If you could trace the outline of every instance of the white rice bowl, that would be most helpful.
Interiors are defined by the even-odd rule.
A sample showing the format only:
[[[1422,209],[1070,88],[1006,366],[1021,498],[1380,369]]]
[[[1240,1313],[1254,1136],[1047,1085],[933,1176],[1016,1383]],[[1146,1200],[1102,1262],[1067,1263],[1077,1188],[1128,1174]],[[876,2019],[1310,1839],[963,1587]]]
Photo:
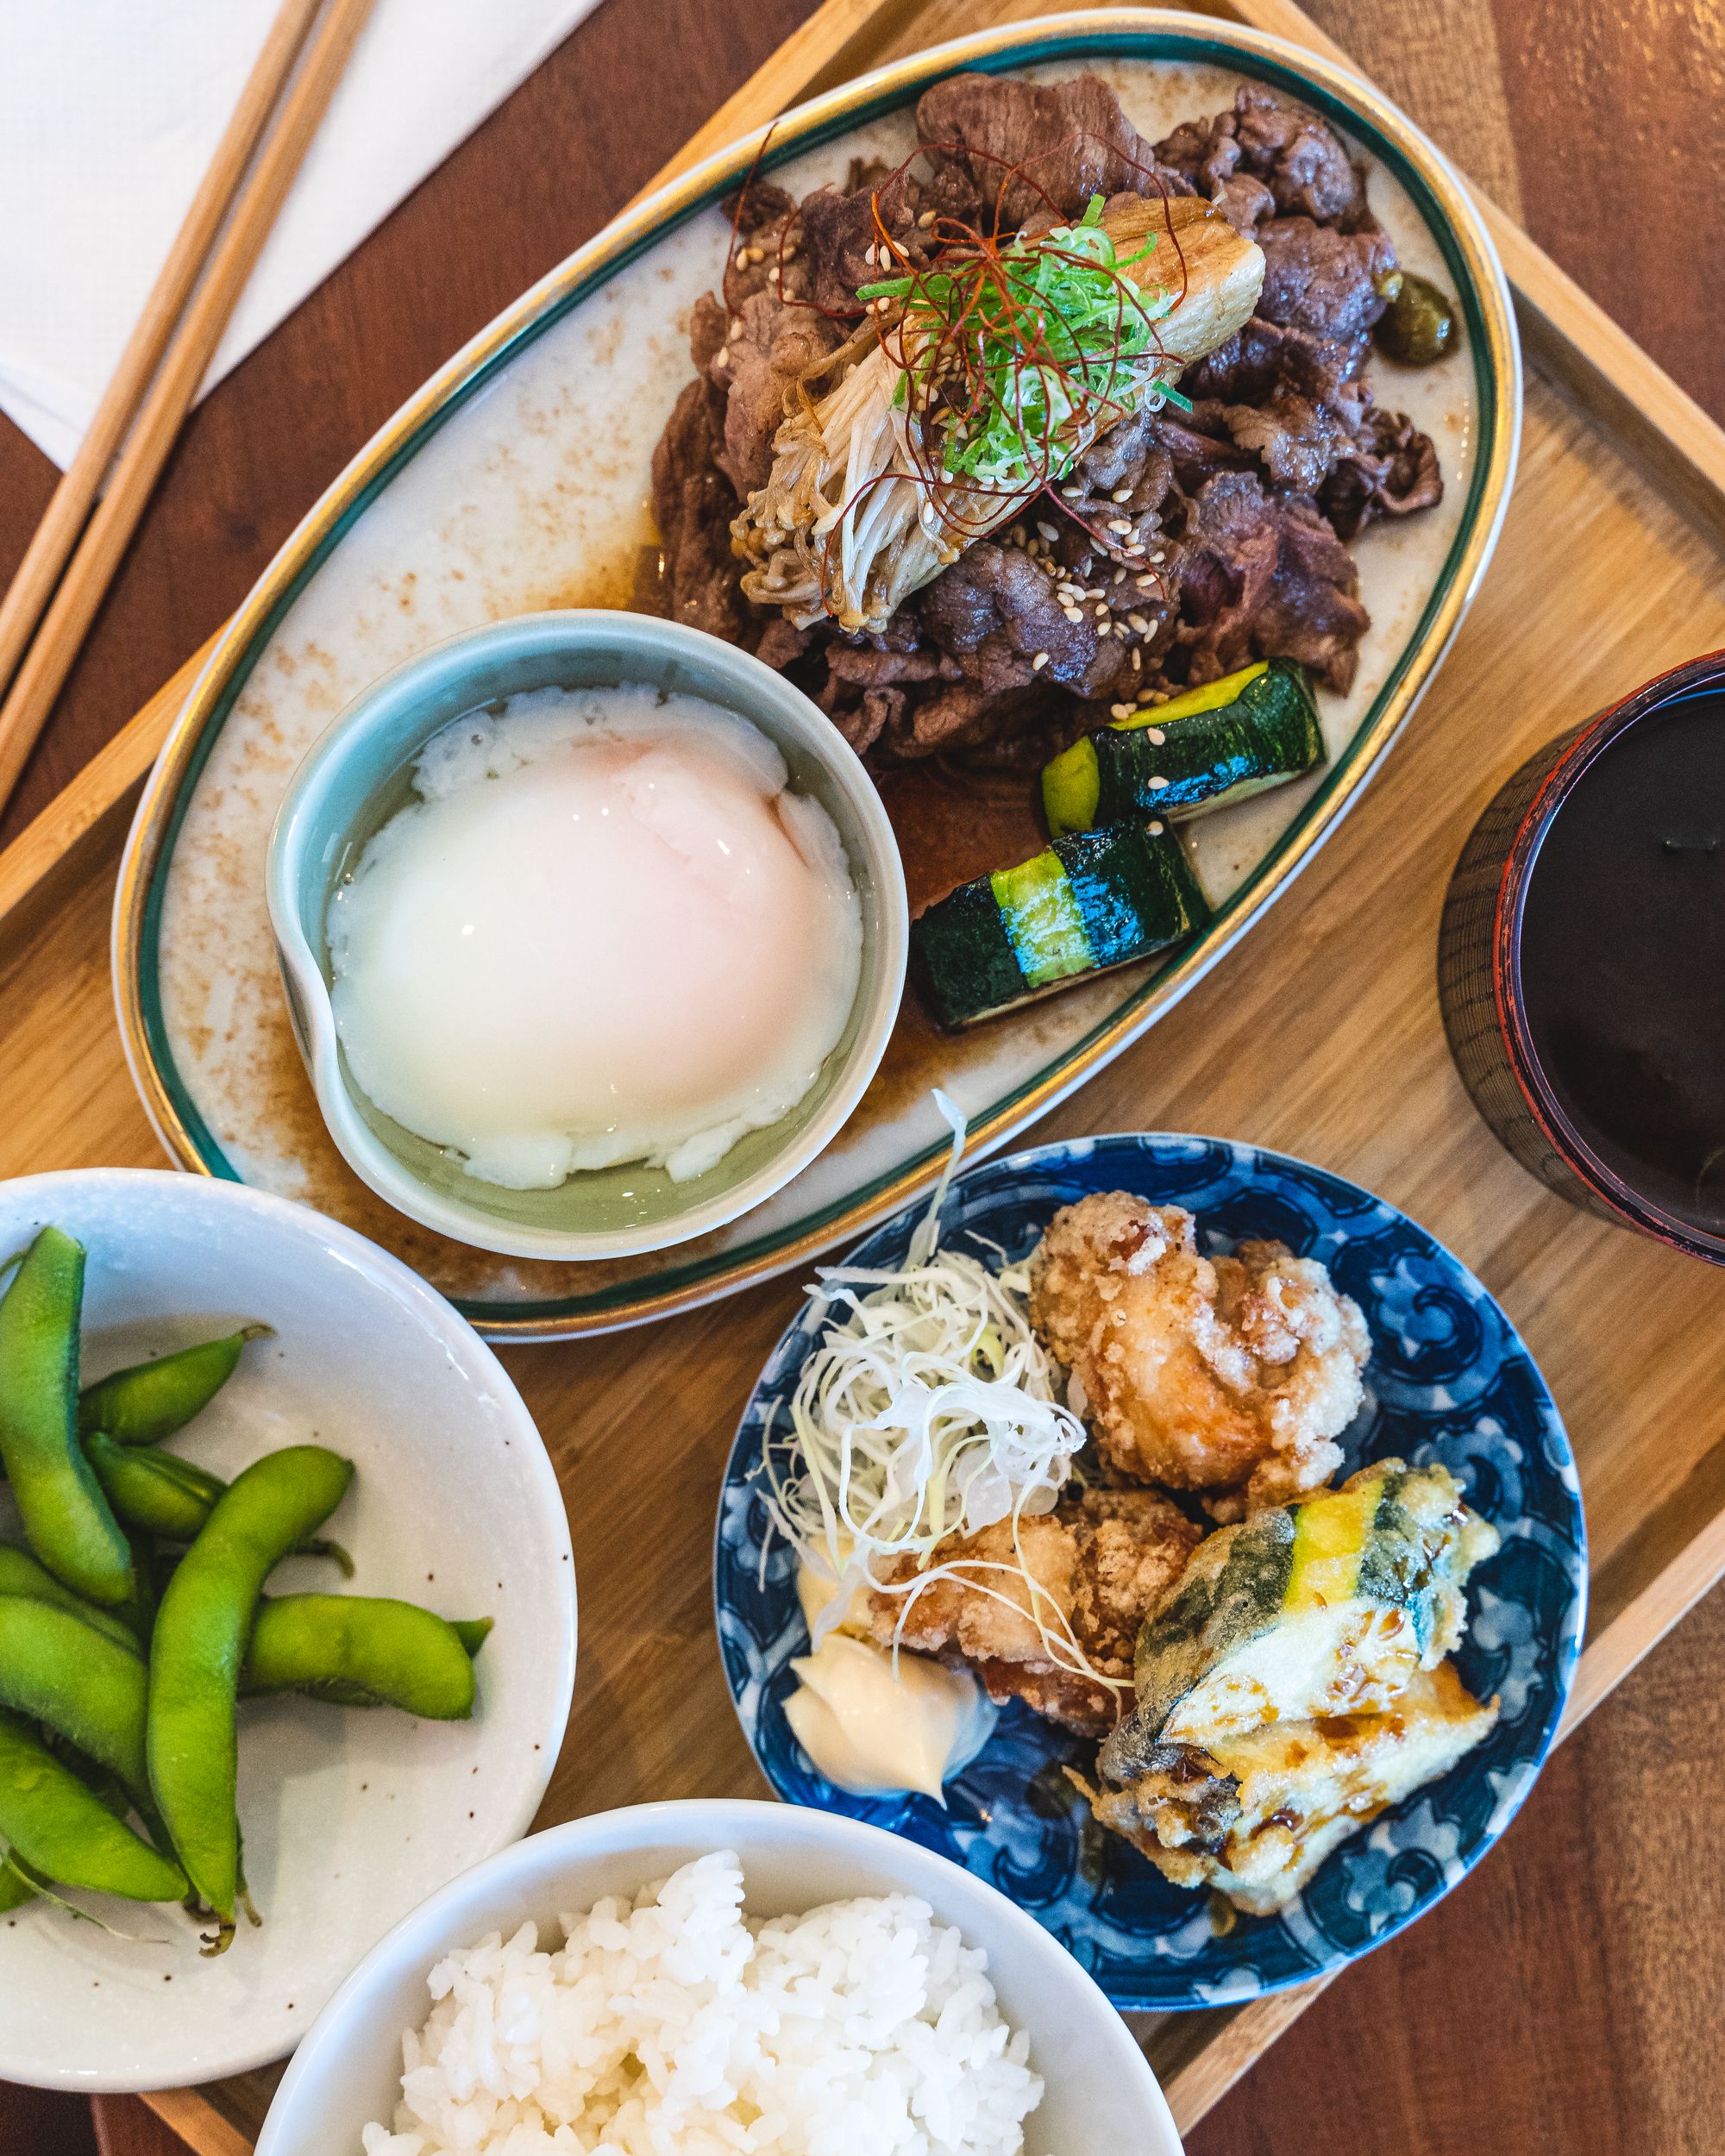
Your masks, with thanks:
[[[534,1923],[445,1956],[430,1972],[432,2011],[422,2028],[405,2034],[402,2097],[392,2125],[364,2128],[365,2156],[544,2156],[554,2150],[596,2156],[1017,2156],[1044,2084],[1028,2064],[1028,2038],[1000,2017],[982,1950],[967,1947],[957,1928],[937,1922],[927,1902],[903,1892],[835,1902],[801,1915],[746,1918],[742,1865],[728,1849],[700,1857],[630,1898],[601,1898],[587,1914],[562,1916],[563,1946],[542,1952]]]

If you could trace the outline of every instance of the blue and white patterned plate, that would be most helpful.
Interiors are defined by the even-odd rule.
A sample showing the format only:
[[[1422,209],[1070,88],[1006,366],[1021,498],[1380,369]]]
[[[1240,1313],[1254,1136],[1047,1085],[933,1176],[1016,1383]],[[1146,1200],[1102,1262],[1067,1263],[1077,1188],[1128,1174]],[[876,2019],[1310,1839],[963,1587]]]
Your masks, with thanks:
[[[1442,1460],[1503,1537],[1502,1551],[1472,1576],[1470,1627],[1457,1664],[1471,1691],[1502,1701],[1494,1733],[1448,1776],[1387,1812],[1327,1859],[1302,1896],[1275,1919],[1243,1918],[1219,1935],[1206,1896],[1174,1888],[1126,1842],[1100,1828],[1062,1771],[1095,1749],[1013,1703],[977,1757],[947,1784],[945,1809],[923,1796],[857,1799],[816,1772],[784,1720],[791,1658],[808,1651],[789,1549],[775,1536],[762,1562],[768,1515],[755,1482],[765,1417],[777,1401],[780,1430],[801,1366],[819,1338],[808,1305],[777,1344],[743,1414],[721,1494],[715,1548],[716,1617],[726,1675],[746,1735],[764,1772],[783,1798],[875,1821],[945,1853],[1001,1889],[1049,1927],[1122,2008],[1165,2009],[1238,2002],[1339,1967],[1394,1935],[1460,1880],[1502,1832],[1529,1790],[1554,1735],[1574,1672],[1584,1615],[1587,1570],[1580,1490],[1566,1434],[1540,1372],[1497,1304],[1458,1260],[1393,1206],[1334,1175],[1287,1156],[1226,1142],[1150,1133],[1048,1145],[982,1164],[956,1181],[943,1211],[943,1242],[980,1234],[1015,1258],[1028,1253],[1057,1207],[1094,1191],[1124,1188],[1194,1211],[1207,1249],[1268,1235],[1322,1261],[1364,1312],[1373,1339],[1364,1407],[1346,1436],[1346,1470],[1380,1456]],[[863,1265],[900,1263],[922,1206],[880,1227],[851,1253]]]

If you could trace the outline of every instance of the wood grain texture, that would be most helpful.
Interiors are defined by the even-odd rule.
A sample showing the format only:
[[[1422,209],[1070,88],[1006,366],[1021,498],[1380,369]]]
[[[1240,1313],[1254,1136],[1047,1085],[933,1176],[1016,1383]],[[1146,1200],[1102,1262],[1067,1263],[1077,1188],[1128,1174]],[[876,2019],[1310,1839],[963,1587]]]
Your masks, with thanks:
[[[1725,1591],[1715,1591],[1558,1755],[1490,1863],[1421,1924],[1338,1981],[1188,2137],[1189,2156],[1263,2156],[1315,2143],[1369,2146],[1388,2156],[1443,2156],[1468,2148],[1527,2150],[1530,2156],[1672,2156],[1717,2150],[1725,2081],[1712,2010],[1725,1986],[1719,1890],[1688,1862],[1687,1805],[1725,1771],[1725,1738],[1714,1677],[1725,1648]],[[1308,0],[1308,12],[1716,417],[1725,417],[1717,336],[1695,322],[1725,252],[1712,225],[1599,215],[1607,142],[1628,133],[1659,190],[1684,188],[1725,153],[1716,19],[1710,11],[1569,0],[1443,0],[1434,5]],[[1617,1618],[1645,1651],[1664,1632],[1658,1611],[1630,1598]],[[1712,1508],[1681,1486],[1667,1500],[1668,1529],[1685,1533]],[[1697,1471],[1720,1468],[1722,1406],[1712,1388],[1701,1407],[1712,1442]],[[1716,1578],[1718,1552],[1695,1547],[1688,1559]],[[1501,70],[1497,85],[1474,81],[1482,52]],[[1458,105],[1451,85],[1460,71],[1472,94]],[[1585,1664],[1573,1712],[1590,1708]]]
[[[409,393],[500,308],[609,219],[810,10],[806,1],[607,0],[500,110],[195,411],[50,724],[0,825],[0,843],[16,835],[228,616],[317,493]],[[15,568],[53,491],[54,467],[9,423],[0,420],[0,581]]]
[[[1038,1137],[1138,1126],[1202,1130],[1282,1146],[1378,1188],[1462,1253],[1506,1303],[1562,1401],[1583,1471],[1596,1563],[1596,1634],[1634,1607],[1648,1570],[1643,1533],[1665,1557],[1671,1515],[1709,1492],[1721,1432],[1716,1344],[1725,1319],[1725,1276],[1574,1211],[1517,1169],[1472,1113],[1446,1054],[1437,1013],[1433,952],[1444,882],[1465,833],[1502,774],[1534,744],[1709,634],[1725,639],[1725,598],[1715,552],[1535,376],[1529,391],[1523,468],[1499,555],[1450,657],[1386,767],[1331,843],[1251,937],[1143,1041],[1038,1128]],[[511,1352],[506,1358],[553,1451],[568,1501],[585,1612],[575,1710],[543,1817],[568,1816],[639,1796],[759,1790],[723,1688],[707,1599],[711,1500],[740,1402],[798,1292],[786,1281],[642,1334]],[[99,887],[55,918],[0,981],[17,1062],[0,1129],[0,1173],[37,1162],[152,1156],[106,1021]],[[1158,2027],[1149,2045],[1189,2117],[1216,2096],[1230,2056],[1194,2060],[1201,2026],[1184,2017]],[[1578,1834],[1535,1845],[1552,1858],[1562,1922],[1584,1929],[1596,1887],[1565,1869]],[[1425,1961],[1421,2041],[1446,2046],[1453,1985]],[[218,2098],[236,2123],[255,2125],[273,2076],[226,2084]],[[1292,2001],[1247,2011],[1225,2046],[1288,2016]],[[1260,2065],[1217,2114],[1257,2103]],[[1484,1924],[1480,1949],[1502,1960],[1506,1916]],[[1347,1978],[1355,1996],[1377,1998],[1374,1962]],[[1329,2025],[1339,1984],[1300,2024]],[[1398,1954],[1426,1955],[1424,1923]],[[1489,1898],[1494,1863],[1469,1892]],[[1358,2047],[1352,2015],[1335,2042]],[[1691,1966],[1716,1950],[1697,1939]]]
[[[1664,661],[1725,636],[1718,559],[1556,396],[1536,387],[1512,528],[1475,614],[1401,747],[1341,835],[1261,931],[1160,1028],[1035,1135],[1165,1123],[1280,1144],[1382,1188],[1464,1253],[1505,1300],[1552,1377],[1578,1445],[1596,1540],[1596,1641],[1619,1621],[1642,1644],[1659,1625],[1642,1596],[1725,1490],[1717,1357],[1725,1281],[1571,1212],[1518,1173],[1474,1119],[1444,1055],[1430,974],[1441,885],[1471,818],[1523,749]],[[1693,1841],[1725,1757],[1708,1658],[1725,1645],[1725,1611],[1716,1595],[1561,1752],[1499,1852],[1433,1916],[1338,1982],[1204,2122],[1189,2129],[1192,2156],[1364,2144],[1387,2156],[1486,2147],[1593,2155],[1715,2150],[1725,2077],[1712,2035],[1722,1974],[1716,1888],[1697,1878]],[[575,1714],[546,1817],[639,1795],[759,1790],[722,1690],[706,1602],[707,1504],[737,1403],[794,1296],[781,1285],[642,1336],[518,1352],[509,1359],[560,1460],[581,1574],[585,1636]],[[435,180],[310,304],[349,287],[285,376],[304,399],[289,427],[262,401],[210,435],[179,498],[174,544],[138,555],[158,580],[129,618],[172,643],[104,708],[100,667],[56,721],[99,741],[239,596],[268,546],[254,530],[243,572],[200,523],[198,486],[238,517],[258,492],[285,525],[374,422],[485,315],[599,222],[680,140],[664,140],[607,194],[632,145],[594,155],[614,116],[678,101],[685,135],[741,70],[656,69],[652,40],[616,35],[617,0],[583,30],[615,70],[598,99],[562,75],[561,127],[596,210],[534,254],[533,217],[568,199],[511,113],[544,110],[528,85],[469,180],[499,198],[444,200],[444,223],[399,235]],[[0,981],[7,1046],[0,1169],[156,1158],[104,1018],[105,891],[79,882]],[[1496,10],[1509,141],[1477,85],[1459,101],[1433,80],[1457,40],[1480,66],[1479,0],[1320,0],[1312,12],[1466,164],[1464,123],[1524,191],[1560,117],[1505,51],[1541,9]],[[1566,120],[1590,186],[1611,110],[1614,22],[1684,44],[1690,28],[1647,23],[1608,0],[1550,1],[1605,53]],[[492,291],[438,347],[397,370],[398,337],[414,346],[413,309],[365,266],[377,249],[432,309]],[[769,46],[806,10],[792,4],[699,16],[694,39]],[[1704,386],[1709,353],[1680,351],[1655,292],[1639,330],[1692,386]],[[168,576],[177,544],[229,580],[225,599],[192,624],[202,587]],[[936,0],[914,44],[973,25],[968,0]],[[1648,182],[1691,154],[1641,130],[1637,174]],[[254,2126],[269,2077],[220,2091],[230,2117]],[[1176,2084],[1190,2069],[1191,2020],[1156,2039]],[[528,266],[491,282],[491,216]],[[392,382],[325,467],[317,459],[367,402],[375,369]],[[1672,135],[1716,141],[1678,85]],[[678,14],[676,0],[631,0],[632,21]],[[17,511],[0,485],[0,564]],[[1600,258],[1582,246],[1568,265],[1586,280]]]
[[[0,2083],[0,2156],[98,2156],[89,2101],[78,2096],[49,2093]],[[180,2156],[171,2143],[164,2156]]]
[[[186,2146],[172,2125],[172,2106],[168,2105],[168,2115],[161,2116],[136,2097],[109,2096],[92,2099],[97,2156],[178,2156]],[[247,2144],[235,2134],[225,2149],[201,2120],[198,2128],[200,2139],[207,2143],[203,2156],[243,2156]]]

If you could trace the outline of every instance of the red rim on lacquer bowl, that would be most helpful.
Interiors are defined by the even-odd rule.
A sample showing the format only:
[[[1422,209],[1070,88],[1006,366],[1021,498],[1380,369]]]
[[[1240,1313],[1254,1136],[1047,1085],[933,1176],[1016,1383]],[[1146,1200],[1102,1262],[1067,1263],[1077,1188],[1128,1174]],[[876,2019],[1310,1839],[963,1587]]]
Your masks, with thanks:
[[[1542,747],[1509,777],[1484,810],[1463,849],[1447,891],[1439,939],[1439,991],[1447,1038],[1463,1081],[1493,1133],[1523,1166],[1571,1203],[1714,1263],[1725,1264],[1725,1237],[1680,1215],[1630,1182],[1596,1151],[1567,1111],[1535,1045],[1522,974],[1522,933],[1528,889],[1546,836],[1582,778],[1633,725],[1680,699],[1715,687],[1725,695],[1725,651],[1698,656],[1641,686],[1610,708]]]

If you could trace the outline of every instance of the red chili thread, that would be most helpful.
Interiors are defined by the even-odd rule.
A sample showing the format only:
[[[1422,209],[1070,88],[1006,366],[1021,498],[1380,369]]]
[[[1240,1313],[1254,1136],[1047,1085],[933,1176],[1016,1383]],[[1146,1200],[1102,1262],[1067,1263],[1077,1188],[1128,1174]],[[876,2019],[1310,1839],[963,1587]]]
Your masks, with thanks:
[[[994,153],[963,142],[921,143],[870,192],[870,220],[882,272],[889,260],[911,283],[896,321],[880,333],[882,347],[897,332],[896,360],[906,378],[907,402],[922,392],[925,408],[919,414],[913,400],[906,433],[915,468],[910,478],[923,489],[948,533],[965,544],[986,536],[1006,519],[985,510],[969,517],[953,504],[959,494],[987,494],[987,487],[945,474],[930,445],[936,419],[963,425],[985,411],[989,390],[981,329],[969,335],[987,292],[995,293],[1012,330],[1013,395],[1021,411],[1024,380],[1032,373],[1040,379],[1046,410],[1054,382],[1071,392],[1074,370],[1049,349],[1038,325],[1025,335],[1026,311],[1014,291],[1006,251],[1020,244],[1015,229],[1001,242],[1000,229],[1007,192],[1016,179],[1035,191],[1049,214],[1067,222],[1066,216],[1028,167],[1087,141],[1098,143],[1153,185],[1164,209],[1164,229],[1180,270],[1176,309],[1189,291],[1189,267],[1169,210],[1170,195],[1162,172],[1082,128],[1029,160],[1013,165]],[[938,242],[928,262],[919,265],[885,223],[881,197],[931,150],[998,164],[1002,167],[990,232],[943,213],[930,229]],[[836,310],[784,294],[784,248],[800,216],[795,211],[781,223],[778,246],[779,296],[784,305],[807,307],[835,323],[858,323],[868,309]],[[1053,486],[1057,428],[1049,427],[1038,446],[1041,459],[1013,515],[1026,515]],[[952,276],[974,264],[975,281],[951,317],[925,296],[930,275]],[[1057,493],[1049,497],[1104,557],[1132,566],[1135,560]],[[1098,414],[1111,414],[1093,435],[1128,415],[1128,404],[1087,385],[1073,404],[1088,414],[1076,430],[1082,433]],[[1086,363],[1107,366],[1110,377],[1121,362],[1126,305],[1138,304],[1137,289],[1117,271],[1106,270],[1123,295],[1113,348]],[[734,315],[729,291],[743,206],[766,149],[771,129],[762,140],[737,199],[724,275],[724,304]],[[922,317],[940,324],[938,337],[917,353],[913,369],[904,336],[923,293]],[[823,605],[831,615],[837,542],[836,530],[822,550],[820,581]],[[862,483],[842,506],[837,522],[850,515],[871,487],[904,474],[881,473]],[[1055,248],[1056,256],[1095,272],[1104,268],[1091,258]],[[944,385],[955,373],[965,384],[966,401],[957,404]],[[1159,571],[1145,565],[1165,602],[1168,586]],[[1154,346],[1167,357],[1152,327]]]

